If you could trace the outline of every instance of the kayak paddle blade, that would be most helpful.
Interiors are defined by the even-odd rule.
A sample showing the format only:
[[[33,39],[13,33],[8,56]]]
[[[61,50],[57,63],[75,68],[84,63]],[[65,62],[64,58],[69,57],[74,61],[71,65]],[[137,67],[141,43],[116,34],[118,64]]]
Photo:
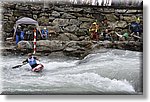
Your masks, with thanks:
[[[13,69],[18,68],[24,65],[18,65],[11,68]]]

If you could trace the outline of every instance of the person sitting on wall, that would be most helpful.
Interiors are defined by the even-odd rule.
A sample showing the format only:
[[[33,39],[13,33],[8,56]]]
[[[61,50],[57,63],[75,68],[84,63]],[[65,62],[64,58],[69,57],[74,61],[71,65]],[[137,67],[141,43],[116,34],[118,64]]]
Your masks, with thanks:
[[[48,39],[48,31],[45,26],[44,28],[41,32],[42,34],[41,35],[42,39]]]
[[[99,26],[96,21],[95,23],[94,21],[94,24],[93,22],[89,30],[90,34],[92,40],[94,40],[98,41],[99,40],[99,36],[98,32]]]

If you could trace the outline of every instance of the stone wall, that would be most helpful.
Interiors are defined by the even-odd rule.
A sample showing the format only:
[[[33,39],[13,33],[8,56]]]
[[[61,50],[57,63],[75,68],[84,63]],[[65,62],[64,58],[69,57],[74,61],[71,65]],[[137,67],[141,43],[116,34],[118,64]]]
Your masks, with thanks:
[[[108,22],[108,26],[112,28],[113,29],[118,28],[116,29],[121,29],[121,31],[126,30],[128,30],[128,24],[133,21],[135,21],[136,16],[140,17],[142,22],[143,18],[142,14],[143,10],[133,9],[120,9],[95,7],[78,6],[66,5],[61,5],[49,4],[48,8],[44,8],[44,5],[41,3],[33,3],[35,4],[27,3],[21,3],[17,2],[19,3],[4,3],[2,4],[3,12],[2,10],[3,15],[2,22],[4,34],[4,36],[9,37],[11,37],[13,33],[12,32],[13,27],[16,21],[17,20],[22,17],[29,17],[34,19],[38,21],[41,28],[41,29],[45,26],[46,26],[51,34],[52,35],[50,39],[61,40],[81,40],[79,41],[85,40],[89,40],[88,30],[92,22],[96,21],[97,19],[99,23],[106,18],[107,18]],[[103,28],[101,25],[101,29],[103,30]]]

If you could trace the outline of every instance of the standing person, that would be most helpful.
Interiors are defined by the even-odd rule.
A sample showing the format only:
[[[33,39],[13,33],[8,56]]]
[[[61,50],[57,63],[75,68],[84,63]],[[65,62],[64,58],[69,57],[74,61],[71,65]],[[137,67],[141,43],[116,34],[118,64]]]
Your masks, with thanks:
[[[90,35],[92,39],[98,41],[99,39],[99,33],[98,35],[99,25],[98,26],[97,22],[94,22],[91,26],[89,30],[89,31],[91,34]]]
[[[16,31],[16,43],[17,45],[20,40],[21,42],[21,26],[18,26],[17,30]]]
[[[42,34],[41,35],[42,39],[48,39],[48,31],[45,26],[44,28],[41,32]]]
[[[24,40],[24,37],[25,33],[23,29],[22,28],[20,35],[20,41]]]

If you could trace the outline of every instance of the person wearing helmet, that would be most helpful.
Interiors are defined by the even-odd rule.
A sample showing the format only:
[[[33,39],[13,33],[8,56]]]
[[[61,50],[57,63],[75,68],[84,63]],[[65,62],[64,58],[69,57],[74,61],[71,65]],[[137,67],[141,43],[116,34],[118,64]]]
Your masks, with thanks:
[[[24,61],[21,63],[29,63],[29,64],[32,68],[32,69],[39,65],[40,64],[37,64],[36,60],[40,60],[38,58],[32,55],[32,53],[29,53],[28,56],[28,58]]]
[[[44,28],[41,32],[42,34],[41,35],[42,39],[48,39],[48,31],[45,26]]]

